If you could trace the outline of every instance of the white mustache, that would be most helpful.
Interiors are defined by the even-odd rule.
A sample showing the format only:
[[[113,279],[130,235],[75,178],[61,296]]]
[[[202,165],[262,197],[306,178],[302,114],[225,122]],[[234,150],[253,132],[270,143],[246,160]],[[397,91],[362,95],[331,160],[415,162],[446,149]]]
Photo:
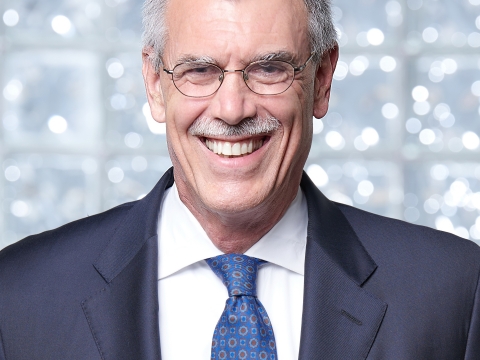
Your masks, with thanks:
[[[270,133],[278,129],[281,125],[280,121],[276,118],[272,116],[262,117],[256,116],[243,119],[240,123],[234,125],[230,125],[223,121],[218,119],[214,119],[207,117],[203,117],[197,118],[189,128],[189,133],[194,136],[213,137],[219,136],[230,137],[248,137]]]

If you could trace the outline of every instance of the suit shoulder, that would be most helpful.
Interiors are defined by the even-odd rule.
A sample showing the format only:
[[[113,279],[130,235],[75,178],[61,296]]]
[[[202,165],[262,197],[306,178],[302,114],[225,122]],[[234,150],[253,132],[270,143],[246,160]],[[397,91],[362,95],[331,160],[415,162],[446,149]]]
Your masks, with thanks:
[[[409,256],[416,252],[422,255],[434,255],[437,257],[448,259],[455,259],[459,261],[468,261],[471,265],[476,264],[477,268],[480,263],[480,247],[474,242],[457,236],[453,234],[442,231],[375,214],[346,205],[342,204],[336,204],[347,219],[361,241],[370,253],[383,252],[395,252],[399,255],[406,252]]]
[[[66,224],[60,227],[27,237],[3,249],[0,253],[0,274],[10,266],[17,267],[27,264],[33,264],[39,259],[47,260],[51,257],[58,258],[65,254],[77,253],[79,257],[88,253],[96,254],[103,249],[113,233],[135,202],[130,202],[118,206],[101,213],[83,218]]]

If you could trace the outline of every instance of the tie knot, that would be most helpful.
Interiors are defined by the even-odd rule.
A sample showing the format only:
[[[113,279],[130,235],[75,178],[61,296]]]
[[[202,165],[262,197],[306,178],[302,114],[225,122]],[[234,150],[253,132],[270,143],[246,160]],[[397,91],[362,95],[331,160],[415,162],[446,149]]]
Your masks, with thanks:
[[[258,266],[266,262],[265,261],[240,254],[225,254],[212,258],[206,259],[206,261],[212,270],[222,281],[227,288],[230,297],[243,295],[252,296],[256,296],[256,282]]]

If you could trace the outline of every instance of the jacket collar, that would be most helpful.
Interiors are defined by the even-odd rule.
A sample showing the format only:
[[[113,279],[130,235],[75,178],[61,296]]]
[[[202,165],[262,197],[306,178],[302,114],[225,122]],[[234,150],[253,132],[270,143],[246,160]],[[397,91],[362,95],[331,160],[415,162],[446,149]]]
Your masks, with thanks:
[[[377,266],[363,246],[350,224],[337,206],[323,195],[312,182],[308,176],[304,172],[301,183],[301,186],[306,195],[309,218],[308,223],[307,235],[310,242],[315,242],[344,272],[349,277],[359,286],[363,284],[375,270]]]
[[[306,195],[309,218],[307,233],[310,241],[317,243],[330,257],[357,285],[361,286],[375,270],[377,266],[365,249],[347,220],[338,207],[324,196],[311,181],[304,172],[301,182],[301,186]],[[97,270],[108,283],[115,278],[136,254],[148,238],[157,235],[157,222],[160,208],[159,203],[163,197],[165,190],[173,185],[173,168],[170,168],[164,175],[150,193],[136,203],[115,233],[110,242],[98,258],[94,265]]]
[[[124,220],[114,233],[110,242],[97,259],[94,265],[98,272],[99,272],[108,284],[118,275],[137,253],[143,245],[146,240],[157,235],[157,225],[160,207],[160,203],[163,198],[165,190],[173,185],[174,181],[173,172],[173,168],[170,168],[162,177],[153,189],[141,200],[135,203]]]
[[[365,291],[362,286],[378,267],[365,249],[348,221],[338,207],[324,196],[304,173],[301,182],[301,186],[306,195],[308,211],[307,247],[306,251],[305,268],[304,304],[302,319],[302,329],[299,359],[306,360],[320,358],[332,360],[355,359],[366,359],[384,316],[387,306],[384,302]]]
[[[105,287],[84,300],[81,305],[100,354],[103,360],[157,359],[161,359],[158,313],[159,315],[158,296],[158,247],[157,224],[160,206],[165,190],[173,184],[173,169],[169,169],[150,193],[141,200],[134,203],[117,229],[107,245],[93,265],[105,281]]]

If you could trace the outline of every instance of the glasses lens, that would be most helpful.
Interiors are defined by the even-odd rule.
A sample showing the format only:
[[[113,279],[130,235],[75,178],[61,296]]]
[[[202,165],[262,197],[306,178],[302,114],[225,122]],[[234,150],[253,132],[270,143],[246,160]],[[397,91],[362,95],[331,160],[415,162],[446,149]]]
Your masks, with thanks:
[[[273,95],[281,93],[287,90],[293,82],[294,76],[294,69],[292,65],[286,62],[280,61],[263,61],[250,64],[245,70],[246,75],[245,80],[247,85],[253,92],[264,95]]]
[[[203,63],[184,63],[176,66],[173,71],[173,81],[178,90],[186,96],[197,97],[202,97],[211,95],[217,91],[221,83],[222,70],[213,64]]]

